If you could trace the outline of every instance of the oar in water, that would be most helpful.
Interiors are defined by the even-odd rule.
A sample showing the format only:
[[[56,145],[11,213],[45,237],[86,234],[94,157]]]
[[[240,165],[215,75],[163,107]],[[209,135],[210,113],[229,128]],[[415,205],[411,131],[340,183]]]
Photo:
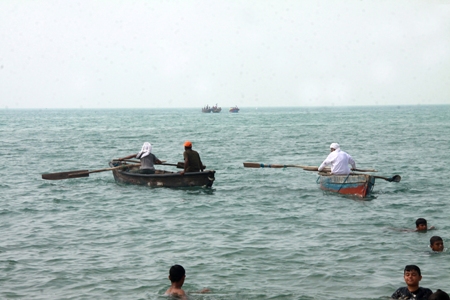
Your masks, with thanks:
[[[393,177],[389,177],[375,176],[372,175],[373,177],[383,179],[390,182],[400,182],[401,180],[401,176],[399,175],[394,175]]]
[[[253,168],[281,168],[292,167],[301,168],[308,171],[318,171],[318,167],[314,166],[309,166],[295,165],[289,164],[285,165],[277,164],[266,164],[250,162],[244,162],[244,167]],[[365,172],[377,172],[376,170],[370,169],[365,170],[361,169],[354,169],[354,171]],[[330,168],[324,168],[323,171],[326,172],[330,172]]]
[[[54,173],[42,174],[42,179],[51,180],[58,180],[75,178],[84,177],[89,177],[89,173],[94,173],[107,171],[130,167],[140,166],[140,164],[134,164],[130,165],[123,165],[111,168],[102,169],[90,171],[88,170],[77,170],[64,172]]]

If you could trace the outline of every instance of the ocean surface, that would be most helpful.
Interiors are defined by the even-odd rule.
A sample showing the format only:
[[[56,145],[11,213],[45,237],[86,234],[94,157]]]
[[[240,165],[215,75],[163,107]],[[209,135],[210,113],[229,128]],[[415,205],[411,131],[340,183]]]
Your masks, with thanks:
[[[421,286],[450,292],[450,190],[450,106],[367,107],[291,108],[241,108],[240,113],[203,114],[200,109],[147,109],[0,110],[0,155],[2,159],[0,190],[0,299],[169,299],[163,295],[169,286],[168,273],[173,263],[185,266],[187,277],[183,287],[191,299],[387,299],[398,287],[405,286],[402,269],[408,264],[417,264],[422,270]],[[152,143],[154,155],[170,164],[182,161],[184,140],[190,140],[208,169],[217,170],[213,189],[193,188],[181,189],[159,188],[118,184],[114,181],[111,171],[92,173],[89,177],[54,181],[43,180],[40,174],[82,169],[95,170],[107,168],[109,160],[138,152],[145,141]],[[336,142],[355,159],[358,168],[378,170],[377,175],[387,177],[399,174],[403,179],[398,183],[377,179],[372,197],[363,200],[322,192],[316,183],[317,173],[298,169],[243,168],[243,162],[318,166],[328,154],[331,142]],[[424,217],[438,229],[422,233],[404,231],[415,228],[415,219]],[[442,236],[446,249],[441,253],[432,253],[428,245],[432,235]],[[194,292],[208,287],[212,292],[202,295]],[[176,171],[176,167],[164,166],[166,170]]]

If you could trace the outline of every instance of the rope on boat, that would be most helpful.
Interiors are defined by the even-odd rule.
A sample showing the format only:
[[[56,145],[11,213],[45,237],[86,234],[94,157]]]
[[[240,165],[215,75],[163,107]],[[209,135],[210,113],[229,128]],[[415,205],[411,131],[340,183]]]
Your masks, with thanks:
[[[351,174],[348,174],[344,181],[341,185],[337,192],[341,191],[340,190],[346,182],[349,177]]]

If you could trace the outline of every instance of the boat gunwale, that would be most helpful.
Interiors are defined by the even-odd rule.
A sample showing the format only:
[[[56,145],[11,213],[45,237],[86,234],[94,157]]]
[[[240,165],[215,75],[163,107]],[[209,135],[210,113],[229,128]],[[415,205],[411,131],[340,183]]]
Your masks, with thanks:
[[[215,174],[215,170],[206,170],[202,172],[188,172],[183,174],[183,175],[179,172],[165,171],[166,170],[162,170],[166,172],[168,173],[152,174],[135,173],[119,170],[113,170],[115,171],[122,174],[123,175],[134,177],[156,178],[164,177],[168,177],[189,176],[187,177],[194,176],[203,175],[205,176],[211,173]]]

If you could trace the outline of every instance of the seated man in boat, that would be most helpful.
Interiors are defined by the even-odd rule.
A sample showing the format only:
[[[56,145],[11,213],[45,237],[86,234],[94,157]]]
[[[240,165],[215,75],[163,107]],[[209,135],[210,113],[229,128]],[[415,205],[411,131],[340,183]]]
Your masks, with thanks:
[[[189,140],[184,143],[185,150],[183,154],[184,160],[184,170],[179,173],[182,175],[187,172],[198,172],[202,171],[203,172],[204,167],[199,155],[197,151],[192,150],[192,144]]]
[[[336,175],[348,175],[351,171],[348,165],[351,165],[352,169],[356,169],[356,164],[352,157],[348,154],[340,149],[340,145],[336,143],[332,143],[330,146],[330,150],[331,152],[318,168],[319,172],[323,170],[327,165],[331,165],[331,174]]]
[[[154,164],[160,164],[162,163],[155,155],[151,153],[152,149],[152,145],[148,142],[145,142],[142,147],[140,152],[136,154],[134,154],[121,158],[119,158],[119,160],[123,160],[132,158],[136,158],[140,159],[141,167],[140,165],[139,173],[146,174],[154,174],[155,172]]]

